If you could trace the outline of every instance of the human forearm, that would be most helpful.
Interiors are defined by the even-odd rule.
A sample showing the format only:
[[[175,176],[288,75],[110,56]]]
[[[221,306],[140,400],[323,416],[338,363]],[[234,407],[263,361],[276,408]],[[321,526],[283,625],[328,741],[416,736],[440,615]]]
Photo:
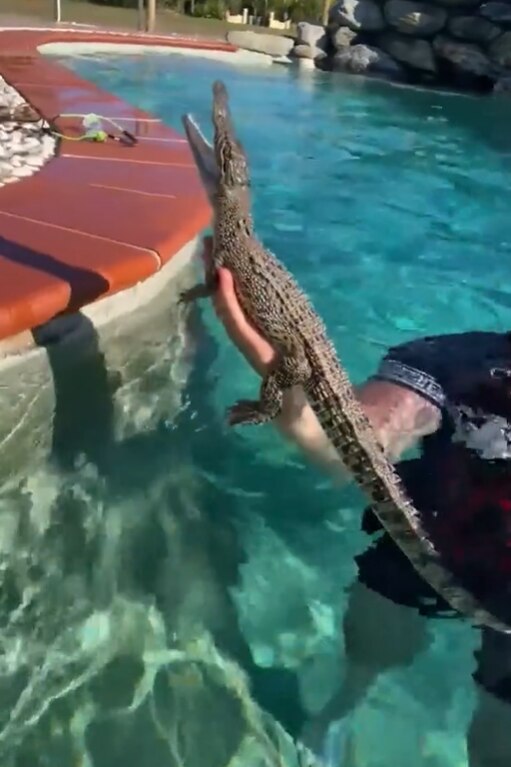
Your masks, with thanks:
[[[378,439],[390,460],[395,461],[423,437],[435,431],[440,424],[440,410],[416,393],[395,384],[371,380],[356,390],[358,398],[376,433]],[[276,421],[276,425],[282,435],[296,444],[308,459],[319,465],[339,480],[348,479],[348,474],[338,454],[324,432],[307,400],[301,387],[295,387],[284,395],[284,403],[282,412]]]
[[[323,430],[314,412],[308,403],[302,387],[296,386],[284,393],[282,413],[275,419],[275,425],[280,433],[288,440],[296,445],[308,460],[318,465],[339,481],[344,481],[348,479],[348,475],[338,454]]]

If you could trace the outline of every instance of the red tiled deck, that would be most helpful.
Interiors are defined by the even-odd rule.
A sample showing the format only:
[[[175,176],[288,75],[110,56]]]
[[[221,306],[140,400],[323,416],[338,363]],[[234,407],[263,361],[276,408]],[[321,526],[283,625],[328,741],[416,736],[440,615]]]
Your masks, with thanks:
[[[120,291],[154,274],[209,223],[210,209],[198,178],[189,148],[183,137],[143,111],[129,105],[39,54],[37,47],[48,42],[109,42],[234,51],[234,47],[226,43],[97,31],[0,29],[0,75],[23,95],[47,120],[62,112],[83,113],[96,112],[115,119],[140,140],[133,148],[114,142],[60,142],[58,154],[34,176],[0,188],[0,340],[39,326],[60,314],[74,311],[104,296]],[[68,117],[57,121],[58,128],[69,133],[78,126]]]

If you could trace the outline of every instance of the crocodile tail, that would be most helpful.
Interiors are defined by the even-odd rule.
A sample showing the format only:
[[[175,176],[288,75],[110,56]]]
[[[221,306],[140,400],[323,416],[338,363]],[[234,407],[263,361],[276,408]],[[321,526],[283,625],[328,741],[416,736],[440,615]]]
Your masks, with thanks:
[[[394,467],[388,460],[379,444],[370,424],[354,396],[349,408],[350,416],[346,415],[346,402],[341,403],[334,395],[328,407],[325,402],[315,403],[313,393],[308,391],[308,397],[321,425],[340,456],[344,464],[362,490],[370,499],[372,509],[385,529],[421,576],[455,610],[468,618],[477,625],[487,626],[499,632],[511,633],[511,627],[490,613],[477,599],[457,581],[454,575],[441,563],[441,556],[429,538],[422,524],[419,512],[410,499],[402,482]],[[335,413],[343,414],[336,418]]]
[[[372,508],[381,523],[417,571],[451,607],[477,625],[486,626],[500,632],[511,633],[511,627],[490,613],[475,596],[461,585],[454,575],[441,561],[441,556],[428,537],[421,523],[419,512],[409,499],[398,475],[394,473],[394,484],[391,488],[377,476],[372,484],[363,479],[360,483],[364,490],[373,501]]]

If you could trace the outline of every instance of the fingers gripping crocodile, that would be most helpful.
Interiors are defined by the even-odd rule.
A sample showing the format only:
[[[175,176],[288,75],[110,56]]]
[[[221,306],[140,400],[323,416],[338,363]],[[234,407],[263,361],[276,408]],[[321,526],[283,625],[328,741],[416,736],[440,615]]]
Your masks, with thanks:
[[[511,629],[486,610],[442,565],[440,556],[429,540],[416,509],[408,497],[398,475],[386,457],[361,407],[322,322],[290,273],[255,237],[252,218],[247,159],[232,126],[226,88],[220,81],[213,84],[213,109],[214,143],[211,147],[190,115],[182,117],[187,137],[214,214],[213,256],[207,267],[205,283],[194,287],[184,293],[181,299],[188,301],[212,295],[216,287],[215,270],[223,265],[232,272],[239,302],[251,323],[276,349],[278,362],[262,382],[259,401],[241,400],[229,409],[229,424],[259,424],[272,420],[279,414],[284,390],[294,385],[301,385],[321,425],[349,471],[370,500],[374,511],[388,532],[419,573],[450,605],[475,623],[511,634]]]

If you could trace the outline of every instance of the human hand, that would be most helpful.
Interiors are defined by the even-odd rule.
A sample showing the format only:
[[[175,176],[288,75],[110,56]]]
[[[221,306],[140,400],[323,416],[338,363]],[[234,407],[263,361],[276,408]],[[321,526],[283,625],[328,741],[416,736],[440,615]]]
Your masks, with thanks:
[[[222,267],[217,270],[218,285],[213,298],[213,303],[216,313],[223,325],[230,339],[244,356],[257,373],[262,376],[266,374],[275,358],[275,352],[271,345],[252,327],[245,315],[236,295],[233,276],[229,270]],[[206,266],[211,256],[213,242],[211,237],[204,237],[203,260]]]

